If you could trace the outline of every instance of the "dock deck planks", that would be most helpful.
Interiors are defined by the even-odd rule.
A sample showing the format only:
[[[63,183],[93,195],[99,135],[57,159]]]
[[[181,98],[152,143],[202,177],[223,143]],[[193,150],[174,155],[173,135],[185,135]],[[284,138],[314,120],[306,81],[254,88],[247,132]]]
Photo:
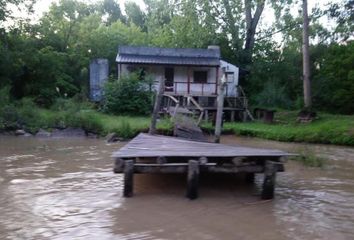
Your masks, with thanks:
[[[208,157],[217,157],[221,158],[226,157],[275,157],[290,156],[291,154],[278,150],[243,147],[232,146],[221,144],[210,143],[193,141],[172,137],[145,134],[141,133],[119,150],[113,153],[112,157],[117,158],[133,158],[156,157],[189,157],[193,158]]]

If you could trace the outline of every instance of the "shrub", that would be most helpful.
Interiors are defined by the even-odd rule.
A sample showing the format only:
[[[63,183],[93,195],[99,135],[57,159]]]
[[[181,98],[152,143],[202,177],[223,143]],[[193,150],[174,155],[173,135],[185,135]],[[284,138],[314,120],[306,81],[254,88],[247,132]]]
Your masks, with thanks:
[[[266,107],[275,107],[275,106],[287,109],[291,106],[291,102],[285,92],[285,87],[280,87],[270,82],[266,83],[265,87],[263,89],[258,95],[256,98],[256,101],[259,106]]]
[[[6,129],[13,130],[17,128],[18,128],[18,122],[19,114],[15,105],[7,105],[1,108],[1,121],[2,121],[1,125]]]
[[[118,134],[118,136],[123,138],[126,139],[134,137],[135,134],[136,136],[136,133],[132,128],[129,122],[123,119],[124,120],[121,120],[119,127],[115,128],[114,131],[114,132]]]
[[[101,133],[103,130],[103,125],[102,121],[94,112],[87,110],[82,110],[81,112],[77,113],[77,117],[78,117],[80,123],[79,124],[81,128],[88,132],[99,133]]]
[[[57,111],[62,111],[77,112],[81,110],[90,110],[94,108],[94,105],[85,99],[81,99],[83,98],[79,95],[77,95],[72,98],[64,99],[66,98],[57,98],[51,108],[52,110]]]
[[[147,78],[141,80],[137,73],[133,73],[122,77],[117,81],[113,80],[107,82],[104,88],[104,92],[103,111],[107,113],[118,114],[145,115],[151,112],[152,100],[151,81]]]
[[[17,103],[18,107],[18,113],[19,113],[18,117],[18,121],[19,125],[25,129],[25,130],[30,132],[33,133],[37,131],[40,127],[38,127],[42,125],[42,120],[39,116],[38,107],[33,101],[32,99],[28,98],[24,98],[19,102]]]
[[[8,105],[10,102],[10,87],[8,86],[6,86],[0,89],[0,109],[6,105]]]

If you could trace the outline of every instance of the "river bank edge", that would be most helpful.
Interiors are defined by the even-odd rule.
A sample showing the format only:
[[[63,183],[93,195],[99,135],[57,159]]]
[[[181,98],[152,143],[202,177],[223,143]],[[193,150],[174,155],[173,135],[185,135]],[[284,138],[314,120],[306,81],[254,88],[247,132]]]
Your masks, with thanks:
[[[78,131],[81,137],[85,131],[86,136],[103,138],[113,133],[117,135],[117,138],[126,140],[131,139],[140,133],[148,131],[151,120],[149,116],[120,116],[103,113],[94,109],[90,109],[85,107],[69,108],[62,108],[58,110],[45,109],[34,106],[30,107],[25,107],[11,108],[11,111],[4,113],[0,117],[0,134],[29,136],[38,134],[44,136],[51,135],[45,132],[72,136],[71,129],[80,129],[83,131]],[[222,134],[233,134],[239,136],[246,136],[283,142],[314,143],[347,146],[354,146],[354,115],[339,115],[324,113],[318,113],[318,117],[313,121],[309,123],[299,123],[296,121],[297,111],[290,111],[278,110],[275,115],[274,122],[270,124],[258,120],[250,122],[224,122]],[[157,128],[158,134],[168,135],[172,135],[173,131],[173,122],[169,119],[162,118],[158,120]],[[214,135],[214,127],[210,121],[208,122],[202,122],[201,127],[205,134]],[[64,134],[66,130],[70,134]]]

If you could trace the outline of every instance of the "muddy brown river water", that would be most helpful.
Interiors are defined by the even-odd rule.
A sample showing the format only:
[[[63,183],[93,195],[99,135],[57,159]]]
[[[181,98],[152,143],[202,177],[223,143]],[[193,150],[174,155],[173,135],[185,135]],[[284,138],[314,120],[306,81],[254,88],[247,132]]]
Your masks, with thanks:
[[[113,163],[109,155],[114,151],[125,143],[107,144],[103,140],[77,138],[45,139],[0,136],[0,239],[158,239],[302,239],[354,239],[354,148],[321,145],[281,143],[263,140],[223,136],[222,143],[280,149],[292,152],[300,152],[308,148],[316,154],[329,159],[324,168],[309,168],[290,160],[286,165],[286,172],[278,174],[277,179],[276,197],[271,201],[260,201],[259,195],[262,176],[257,176],[255,185],[246,185],[240,178],[233,176],[212,175],[202,176],[200,188],[200,198],[194,201],[184,198],[185,188],[185,175],[138,175],[135,179],[135,197],[128,199],[122,198],[122,175],[112,174]]]

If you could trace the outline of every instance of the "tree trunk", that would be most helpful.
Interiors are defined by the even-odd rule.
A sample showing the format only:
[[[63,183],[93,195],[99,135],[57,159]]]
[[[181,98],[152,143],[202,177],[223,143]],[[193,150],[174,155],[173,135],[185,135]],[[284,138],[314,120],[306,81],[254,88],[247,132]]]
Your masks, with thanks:
[[[303,78],[304,98],[304,102],[305,108],[306,108],[310,109],[312,105],[311,96],[311,90],[310,73],[310,69],[309,48],[309,22],[307,8],[307,0],[303,0],[303,47],[302,45],[303,53]]]
[[[252,0],[245,0],[244,2],[245,6],[246,28],[246,37],[244,51],[244,60],[246,64],[250,64],[252,59],[252,55],[255,42],[255,39],[256,29],[263,11],[264,10],[265,0],[257,1],[257,4],[255,12],[253,18],[252,15]]]

